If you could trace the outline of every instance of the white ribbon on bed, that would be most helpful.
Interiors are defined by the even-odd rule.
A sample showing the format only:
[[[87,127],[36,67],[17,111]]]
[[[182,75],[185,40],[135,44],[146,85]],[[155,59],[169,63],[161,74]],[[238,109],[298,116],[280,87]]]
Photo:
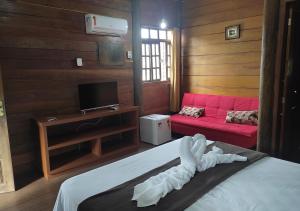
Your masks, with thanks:
[[[197,134],[193,137],[186,136],[182,139],[180,145],[180,158],[181,164],[177,166],[171,168],[155,176],[151,177],[146,181],[135,186],[132,200],[137,200],[137,207],[144,207],[152,205],[157,204],[161,198],[165,197],[168,193],[175,189],[176,190],[180,190],[184,184],[188,183],[194,175],[196,170],[200,171],[204,171],[209,168],[213,167],[218,164],[223,163],[231,163],[235,161],[245,161],[248,159],[245,157],[233,154],[223,154],[223,150],[219,148],[214,146],[212,150],[208,153],[204,154],[207,145],[205,135]]]

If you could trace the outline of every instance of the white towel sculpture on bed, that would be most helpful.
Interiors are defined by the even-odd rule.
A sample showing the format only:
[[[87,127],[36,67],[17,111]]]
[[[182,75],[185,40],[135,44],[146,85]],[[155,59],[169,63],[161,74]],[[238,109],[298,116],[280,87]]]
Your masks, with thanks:
[[[219,148],[214,146],[212,150],[204,155],[206,148],[206,137],[200,134],[197,134],[193,137],[186,136],[182,139],[180,145],[180,158],[181,164],[175,167],[173,167],[155,176],[151,177],[144,182],[135,186],[132,200],[137,200],[137,207],[144,207],[152,205],[157,204],[161,198],[165,197],[168,193],[175,189],[180,190],[194,175],[196,170],[200,171],[204,171],[209,168],[213,167],[218,164],[223,163],[230,163],[236,161],[246,161],[248,158],[233,154],[223,154],[223,150]]]

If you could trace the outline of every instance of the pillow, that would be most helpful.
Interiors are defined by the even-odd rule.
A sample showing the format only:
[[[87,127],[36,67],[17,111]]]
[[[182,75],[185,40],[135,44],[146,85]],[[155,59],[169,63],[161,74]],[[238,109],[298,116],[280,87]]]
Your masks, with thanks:
[[[228,111],[227,114],[226,118],[226,122],[231,123],[245,124],[252,125],[257,125],[258,123],[258,111],[254,111],[256,110],[252,111]]]
[[[205,109],[204,108],[200,108],[194,107],[184,106],[179,113],[180,115],[189,116],[193,117],[198,118],[203,115]]]

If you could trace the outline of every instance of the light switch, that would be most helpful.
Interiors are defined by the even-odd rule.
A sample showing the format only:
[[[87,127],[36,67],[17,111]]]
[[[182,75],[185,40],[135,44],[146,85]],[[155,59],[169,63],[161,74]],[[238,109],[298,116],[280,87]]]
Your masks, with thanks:
[[[76,58],[76,64],[78,67],[82,67],[83,66],[83,62],[82,58]]]
[[[4,115],[4,108],[3,101],[0,101],[0,117],[3,117]]]
[[[132,59],[133,58],[132,51],[127,51],[127,59]]]

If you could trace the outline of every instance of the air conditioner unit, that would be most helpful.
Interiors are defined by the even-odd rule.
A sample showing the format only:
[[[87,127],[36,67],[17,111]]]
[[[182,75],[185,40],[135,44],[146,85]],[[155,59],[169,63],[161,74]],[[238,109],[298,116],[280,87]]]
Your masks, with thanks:
[[[86,33],[89,34],[106,34],[119,35],[123,35],[127,34],[128,28],[128,23],[126,19],[116,18],[91,14],[87,14],[85,15],[86,27]]]

